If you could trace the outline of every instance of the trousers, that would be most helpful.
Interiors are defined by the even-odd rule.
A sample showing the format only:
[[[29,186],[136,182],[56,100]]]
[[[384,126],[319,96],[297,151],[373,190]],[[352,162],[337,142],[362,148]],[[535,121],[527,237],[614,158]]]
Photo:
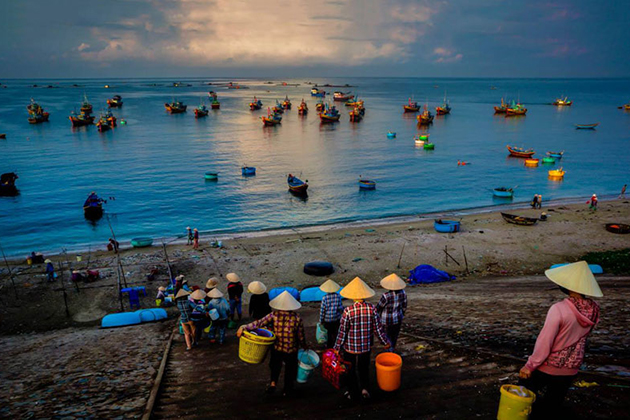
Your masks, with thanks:
[[[327,349],[333,348],[334,345],[337,337],[340,324],[340,321],[335,321],[331,322],[324,322],[323,325],[325,329],[326,327],[327,333]]]
[[[398,324],[387,325],[386,328],[386,333],[391,343],[393,348],[395,348],[400,331],[401,327],[401,323],[396,323]]]
[[[521,384],[536,394],[536,400],[533,405],[532,412],[530,419],[534,420],[545,419],[552,419],[567,418],[562,406],[568,390],[574,380],[576,375],[564,376],[551,375],[535,370],[529,379],[520,381]]]
[[[297,377],[298,363],[297,352],[293,352],[289,353],[276,350],[272,348],[271,351],[270,363],[271,381],[277,384],[283,364],[285,365],[284,388],[285,393],[293,390],[295,381]]]
[[[353,398],[360,397],[361,391],[364,389],[369,390],[369,370],[371,355],[371,351],[357,354],[349,353],[344,350],[343,356],[345,361],[352,363],[346,375],[346,382],[348,390]]]

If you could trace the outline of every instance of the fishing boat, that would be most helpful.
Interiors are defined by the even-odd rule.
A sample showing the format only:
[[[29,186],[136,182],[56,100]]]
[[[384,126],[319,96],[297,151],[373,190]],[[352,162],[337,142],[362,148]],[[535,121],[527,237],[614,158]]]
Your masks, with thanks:
[[[187,108],[187,105],[179,101],[174,101],[171,103],[165,103],[165,107],[167,111],[171,114],[177,114],[186,112]]]
[[[360,108],[354,108],[353,110],[349,112],[350,120],[352,122],[359,122],[361,121],[363,117],[363,113],[362,113]]]
[[[15,196],[19,193],[17,188],[14,182],[19,178],[15,172],[10,172],[8,173],[3,173],[0,177],[0,196]]]
[[[208,94],[211,99],[212,99],[211,104],[211,109],[216,110],[220,109],[220,103],[218,100],[217,94],[214,91],[210,91]]]
[[[396,138],[396,132],[392,132],[390,130],[387,134],[387,138],[392,139]]]
[[[531,226],[537,223],[538,218],[533,218],[515,215],[504,213],[502,212],[501,214],[504,220],[509,223],[524,226]]]
[[[446,115],[450,113],[451,109],[451,108],[445,94],[444,99],[444,101],[442,105],[436,107],[436,115]]]
[[[320,100],[316,105],[316,111],[319,112],[323,111],[325,108],[325,104],[324,102]]]
[[[254,167],[249,167],[245,166],[243,167],[242,168],[242,175],[245,176],[252,176],[256,175],[256,168]]]
[[[255,110],[259,110],[261,109],[263,105],[262,101],[256,98],[256,96],[255,95],[253,101],[249,104],[250,110],[254,111]]]
[[[71,122],[72,127],[80,127],[82,126],[93,125],[95,118],[94,116],[82,112],[76,115],[73,111],[69,117],[69,119]]]
[[[219,175],[215,172],[205,172],[204,175],[204,179],[207,180],[217,180]]]
[[[548,156],[547,156],[543,158],[542,161],[543,164],[555,164],[556,160],[555,158]]]
[[[101,218],[103,214],[103,206],[104,200],[98,196],[95,192],[90,192],[92,193],[88,196],[83,205],[84,215],[86,219],[96,220]]]
[[[0,139],[6,139],[6,133],[0,133]]]
[[[508,145],[507,148],[511,156],[523,158],[531,158],[535,153],[534,149],[529,149],[525,150],[525,149],[517,147],[513,147]]]
[[[505,99],[501,98],[501,105],[499,106],[494,106],[495,115],[496,114],[504,114],[507,112],[508,104],[504,102],[504,100]]]
[[[359,179],[358,184],[360,189],[365,190],[374,190],[376,187],[376,182],[372,180],[364,179]]]
[[[623,105],[624,110],[629,111],[630,111],[630,103],[628,104]]]
[[[249,87],[240,85],[238,84],[234,84],[233,82],[229,82],[227,86],[228,89],[249,89]]]
[[[289,96],[285,96],[285,100],[282,103],[282,108],[286,110],[290,110],[292,106],[291,102],[288,97]]]
[[[268,115],[266,116],[260,117],[263,122],[264,126],[274,126],[280,124],[282,120],[282,115],[279,113],[268,109]]]
[[[358,97],[353,98],[355,99],[351,99],[345,102],[345,106],[352,107],[358,107],[356,106],[362,107],[364,103],[364,101],[363,100],[359,100]]]
[[[513,198],[514,194],[514,190],[513,188],[503,187],[493,188],[493,194],[495,197],[504,198]]]
[[[113,97],[107,100],[108,107],[111,108],[118,108],[122,107],[123,103],[122,98],[120,95],[114,95]]]
[[[414,101],[410,98],[409,97],[408,104],[404,105],[403,106],[404,113],[414,113],[419,111],[421,106],[417,103],[419,102]]]
[[[117,119],[110,110],[107,110],[105,113],[105,117],[111,127],[116,127],[117,125]]]
[[[570,106],[572,105],[572,101],[567,99],[569,98],[567,97],[563,97],[565,98],[557,98],[553,103],[554,106]]]
[[[555,178],[560,179],[558,178],[563,178],[566,172],[567,171],[564,171],[562,167],[561,168],[554,170],[549,170],[548,172],[548,176],[551,178]]]
[[[276,104],[272,109],[272,111],[277,114],[282,114],[284,113],[284,109],[281,103],[277,101],[276,100]]]
[[[423,147],[424,150],[434,150],[435,146],[434,143],[432,143],[427,140],[424,144]]]
[[[552,152],[550,151],[546,153],[547,155],[548,156],[556,159],[560,159],[563,157],[564,151],[558,152]]]
[[[434,228],[437,232],[444,233],[453,233],[461,231],[461,221],[446,220],[438,219],[434,221]]]
[[[511,116],[522,116],[526,115],[527,111],[527,107],[526,109],[522,104],[512,101],[511,105],[507,107],[506,112],[506,117]]]
[[[525,161],[524,165],[528,167],[535,167],[539,166],[539,159],[527,158]]]
[[[99,132],[104,132],[109,130],[112,128],[110,124],[110,123],[105,115],[101,115],[101,116],[97,122],[96,125]]]
[[[149,237],[139,237],[131,239],[131,243],[132,247],[137,248],[148,247],[152,245],[153,241],[153,239]]]
[[[28,122],[31,124],[36,124],[49,121],[49,113],[44,111],[42,107],[31,98],[31,103],[27,106],[28,114],[29,112]]]
[[[298,107],[298,114],[301,115],[306,115],[308,112],[308,107],[303,98],[299,106]]]
[[[321,97],[321,98],[325,97],[326,93],[325,91],[320,89],[316,87],[315,87],[311,89],[311,96],[317,97]]]
[[[349,92],[345,93],[340,91],[335,91],[333,95],[334,102],[335,101],[340,101],[344,102],[352,99],[355,97]]]
[[[204,105],[206,104],[200,104],[199,106],[194,109],[195,118],[200,118],[208,116],[209,112],[209,109]]]
[[[424,125],[428,125],[432,123],[434,118],[434,117],[429,110],[427,105],[425,103],[423,112],[419,115],[417,117],[419,124]]]
[[[426,134],[419,134],[414,137],[414,142],[416,146],[424,146],[429,140],[429,133],[424,133]]]
[[[322,123],[329,123],[338,122],[340,118],[340,114],[336,107],[334,106],[328,107],[330,106],[326,105],[324,110],[323,111],[319,113],[320,119]]]
[[[308,185],[308,180],[303,181],[296,177],[291,174],[289,174],[287,178],[288,186],[290,191],[295,194],[299,194],[303,195],[307,193]]]
[[[84,100],[80,109],[81,113],[86,114],[91,114],[93,110],[93,107],[89,102],[86,95],[84,95]]]
[[[592,124],[575,124],[576,129],[595,129],[599,124],[600,123],[596,123]]]

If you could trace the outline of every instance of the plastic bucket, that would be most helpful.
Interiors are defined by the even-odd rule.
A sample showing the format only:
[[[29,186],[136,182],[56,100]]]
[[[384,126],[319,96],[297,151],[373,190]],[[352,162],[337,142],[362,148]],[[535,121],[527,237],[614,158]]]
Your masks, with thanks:
[[[497,417],[497,420],[524,420],[528,419],[532,409],[532,405],[537,397],[533,392],[522,386],[512,385],[503,385],[500,389],[501,396],[499,406]]]
[[[271,331],[263,329],[258,329],[253,331],[244,331],[239,340],[239,358],[244,361],[251,364],[259,364],[263,362],[269,349],[275,340],[275,336]]]
[[[396,391],[400,386],[401,379],[402,359],[398,354],[391,352],[385,352],[378,355],[375,360],[377,377],[377,381],[380,389],[384,391]]]
[[[316,352],[309,350],[305,351],[301,350],[298,353],[298,362],[297,383],[306,383],[316,367],[319,366],[320,359]]]
[[[211,320],[214,321],[218,320],[219,318],[219,314],[217,310],[215,309],[211,309],[208,313]]]

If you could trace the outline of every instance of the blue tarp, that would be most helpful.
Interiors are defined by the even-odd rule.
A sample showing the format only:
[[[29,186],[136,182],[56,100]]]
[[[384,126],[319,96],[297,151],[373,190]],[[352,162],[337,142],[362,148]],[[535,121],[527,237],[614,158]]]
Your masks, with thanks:
[[[592,264],[588,264],[593,274],[603,274],[603,270],[601,266],[600,265]],[[561,264],[555,264],[550,267],[550,269],[552,269],[567,265],[569,263],[563,263]]]
[[[268,292],[270,301],[285,291],[288,291],[296,300],[300,301],[300,293],[297,289],[290,287],[280,287],[272,289]]]
[[[437,269],[430,265],[423,265],[418,266],[414,269],[410,271],[409,284],[423,284],[444,282],[451,281],[456,279],[456,277],[445,272]]]

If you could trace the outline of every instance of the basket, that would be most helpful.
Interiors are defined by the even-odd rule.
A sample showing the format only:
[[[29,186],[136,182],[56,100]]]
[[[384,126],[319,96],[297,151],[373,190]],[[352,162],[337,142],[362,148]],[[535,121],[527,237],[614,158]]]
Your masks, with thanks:
[[[257,329],[252,331],[244,331],[239,340],[239,358],[247,363],[254,364],[259,364],[263,362],[271,345],[275,342],[275,336],[271,331],[264,329]]]

